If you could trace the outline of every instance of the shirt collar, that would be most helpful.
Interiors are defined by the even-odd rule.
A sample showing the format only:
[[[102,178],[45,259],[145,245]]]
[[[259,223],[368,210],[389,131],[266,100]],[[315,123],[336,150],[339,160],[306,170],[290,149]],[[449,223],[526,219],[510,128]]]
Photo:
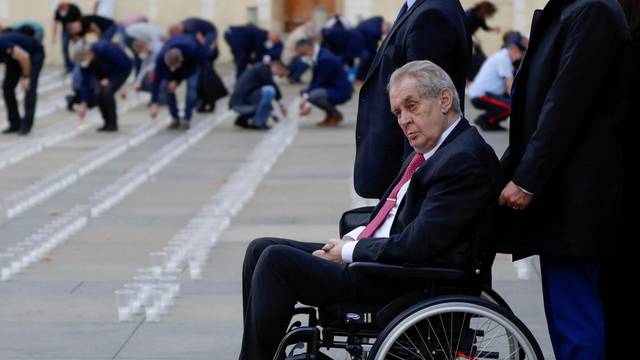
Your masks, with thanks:
[[[425,160],[429,160],[444,142],[449,135],[462,119],[462,116],[459,116],[456,121],[449,126],[441,135],[436,145],[432,149],[427,152],[423,154]]]
[[[315,45],[314,43],[314,52],[312,58],[312,59],[314,63],[317,63],[320,50],[320,45],[316,43]]]
[[[407,8],[408,9],[410,9],[414,4],[417,0],[406,0]]]

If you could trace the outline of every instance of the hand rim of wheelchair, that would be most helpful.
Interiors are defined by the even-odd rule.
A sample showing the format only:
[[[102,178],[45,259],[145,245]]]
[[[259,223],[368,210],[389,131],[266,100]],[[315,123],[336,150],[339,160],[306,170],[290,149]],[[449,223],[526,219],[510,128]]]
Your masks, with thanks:
[[[502,307],[492,302],[477,297],[467,296],[441,296],[423,301],[409,308],[396,317],[392,322],[387,325],[377,338],[369,354],[368,359],[383,360],[397,338],[417,323],[435,315],[451,312],[465,312],[476,311],[476,315],[480,315],[488,318],[505,328],[514,336],[520,346],[521,351],[509,357],[513,359],[521,359],[523,354],[527,359],[544,360],[540,347],[528,328],[507,308]],[[513,346],[511,340],[509,345]]]

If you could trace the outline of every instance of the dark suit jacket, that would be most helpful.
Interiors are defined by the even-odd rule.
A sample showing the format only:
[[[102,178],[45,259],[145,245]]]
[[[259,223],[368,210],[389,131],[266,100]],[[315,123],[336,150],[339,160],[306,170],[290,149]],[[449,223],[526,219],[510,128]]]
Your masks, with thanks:
[[[495,195],[495,186],[499,172],[498,160],[492,148],[484,141],[475,128],[471,127],[466,119],[462,119],[434,155],[421,166],[413,176],[406,194],[401,203],[393,224],[390,238],[365,238],[358,241],[353,254],[353,261],[367,261],[396,264],[436,266],[465,269],[470,260],[472,239],[481,213],[488,203]],[[383,198],[387,197],[396,182],[400,180],[409,161],[408,158],[394,182]],[[372,219],[382,206],[382,201],[372,213]]]
[[[305,91],[309,92],[315,89],[323,88],[328,90],[328,100],[333,104],[341,104],[349,100],[352,95],[352,87],[345,70],[339,58],[328,50],[320,48],[317,61],[314,65],[312,78],[310,83]]]
[[[384,21],[383,17],[376,16],[363,21],[357,25],[356,30],[360,32],[364,39],[364,45],[367,51],[374,53],[377,49],[379,43],[383,36],[382,31],[382,25]]]
[[[602,255],[612,249],[621,227],[622,177],[622,139],[621,128],[625,113],[625,102],[627,87],[624,62],[626,44],[630,38],[622,10],[615,0],[551,0],[540,15],[531,32],[531,42],[514,83],[508,153],[503,159],[505,183],[510,180],[534,194],[533,201],[525,211],[501,208],[498,228],[503,230],[500,251],[524,254],[542,254],[562,256],[589,256]]]
[[[278,85],[274,83],[270,65],[261,63],[252,66],[243,73],[238,80],[235,85],[233,93],[229,102],[229,106],[231,107],[247,105],[255,105],[259,101],[259,97],[256,99],[254,94],[264,86],[273,86],[276,90],[276,98],[281,100],[281,93]]]
[[[357,118],[356,139],[356,157],[354,173],[354,183],[356,192],[366,198],[380,198],[393,180],[393,174],[397,173],[405,156],[410,153],[410,148],[390,109],[388,95],[386,90],[389,79],[393,71],[409,62],[416,60],[430,60],[444,69],[452,78],[457,90],[463,100],[467,69],[470,63],[471,51],[471,42],[465,27],[464,12],[458,0],[417,0],[415,4],[397,21],[376,54],[360,93]]]
[[[268,32],[257,27],[254,25],[250,24],[245,26],[231,26],[225,36],[225,38],[230,46],[236,63],[248,64],[261,61],[263,56],[268,52],[265,45],[268,36]]]

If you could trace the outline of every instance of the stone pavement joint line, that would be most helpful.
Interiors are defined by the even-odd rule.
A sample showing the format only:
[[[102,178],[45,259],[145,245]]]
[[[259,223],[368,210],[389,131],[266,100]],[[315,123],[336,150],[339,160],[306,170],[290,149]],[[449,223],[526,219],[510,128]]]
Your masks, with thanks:
[[[142,143],[157,133],[169,123],[168,117],[161,121],[146,123],[134,129],[131,136],[114,140],[89,153],[77,161],[9,196],[4,200],[6,220],[9,220],[23,213],[69,187],[83,177],[131,149]]]
[[[192,280],[202,279],[202,270],[208,259],[211,251],[218,241],[219,236],[228,228],[232,219],[252,197],[265,176],[271,169],[281,155],[293,141],[298,131],[298,117],[292,117],[281,121],[269,131],[249,155],[244,163],[229,177],[225,183],[211,198],[211,202],[205,205],[173,239],[169,241],[168,252],[154,252],[149,255],[152,259],[152,267],[144,270],[148,274],[134,276],[132,283],[125,284],[123,290],[118,290],[115,295],[127,298],[118,300],[117,310],[119,321],[132,321],[134,315],[144,313],[144,321],[159,321],[161,315],[167,314],[170,306],[175,305],[175,298],[179,295],[180,287],[178,277],[183,271],[186,261]],[[293,114],[298,107],[295,101],[290,108],[289,114]]]
[[[68,239],[87,225],[90,218],[98,216],[118,203],[179,156],[205,137],[212,130],[223,122],[233,112],[227,111],[209,116],[186,132],[180,135],[126,174],[117,178],[112,184],[94,194],[86,205],[76,205],[60,217],[47,224],[16,246],[7,249],[6,253],[14,255],[7,265],[0,267],[0,281],[6,281],[19,273]]]
[[[44,149],[74,138],[92,127],[100,123],[101,117],[96,109],[89,116],[89,118],[83,126],[79,126],[73,122],[67,122],[57,125],[51,126],[52,130],[40,136],[26,139],[15,144],[0,153],[0,170],[19,162],[44,150]],[[144,103],[149,98],[146,96],[135,96],[130,98],[127,102],[119,111],[120,114],[125,113],[131,109]]]

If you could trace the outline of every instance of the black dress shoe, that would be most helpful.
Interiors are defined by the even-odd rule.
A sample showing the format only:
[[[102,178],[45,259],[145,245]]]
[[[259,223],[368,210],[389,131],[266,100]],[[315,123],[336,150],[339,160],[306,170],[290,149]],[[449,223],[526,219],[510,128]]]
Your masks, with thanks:
[[[114,132],[118,131],[118,128],[113,126],[104,126],[96,130],[99,132]]]
[[[169,130],[175,130],[179,128],[180,127],[180,123],[178,119],[172,119],[172,121],[168,127]]]
[[[246,118],[242,116],[238,116],[235,121],[234,124],[236,126],[243,128],[249,128],[250,126],[247,119]]]
[[[16,133],[20,130],[16,128],[12,128],[10,127],[5,129],[1,132],[4,134],[7,134]]]
[[[72,112],[76,111],[74,110],[75,100],[75,96],[71,94],[69,94],[65,96],[65,98],[67,105],[66,107],[68,111]]]
[[[180,124],[180,128],[183,130],[189,130],[191,126],[190,127],[190,122],[188,121],[182,121]]]
[[[255,130],[269,130],[271,127],[265,124],[263,125],[259,125],[249,124],[247,127],[247,128]]]
[[[18,135],[25,136],[29,134],[30,133],[30,129],[22,129],[18,131]]]

